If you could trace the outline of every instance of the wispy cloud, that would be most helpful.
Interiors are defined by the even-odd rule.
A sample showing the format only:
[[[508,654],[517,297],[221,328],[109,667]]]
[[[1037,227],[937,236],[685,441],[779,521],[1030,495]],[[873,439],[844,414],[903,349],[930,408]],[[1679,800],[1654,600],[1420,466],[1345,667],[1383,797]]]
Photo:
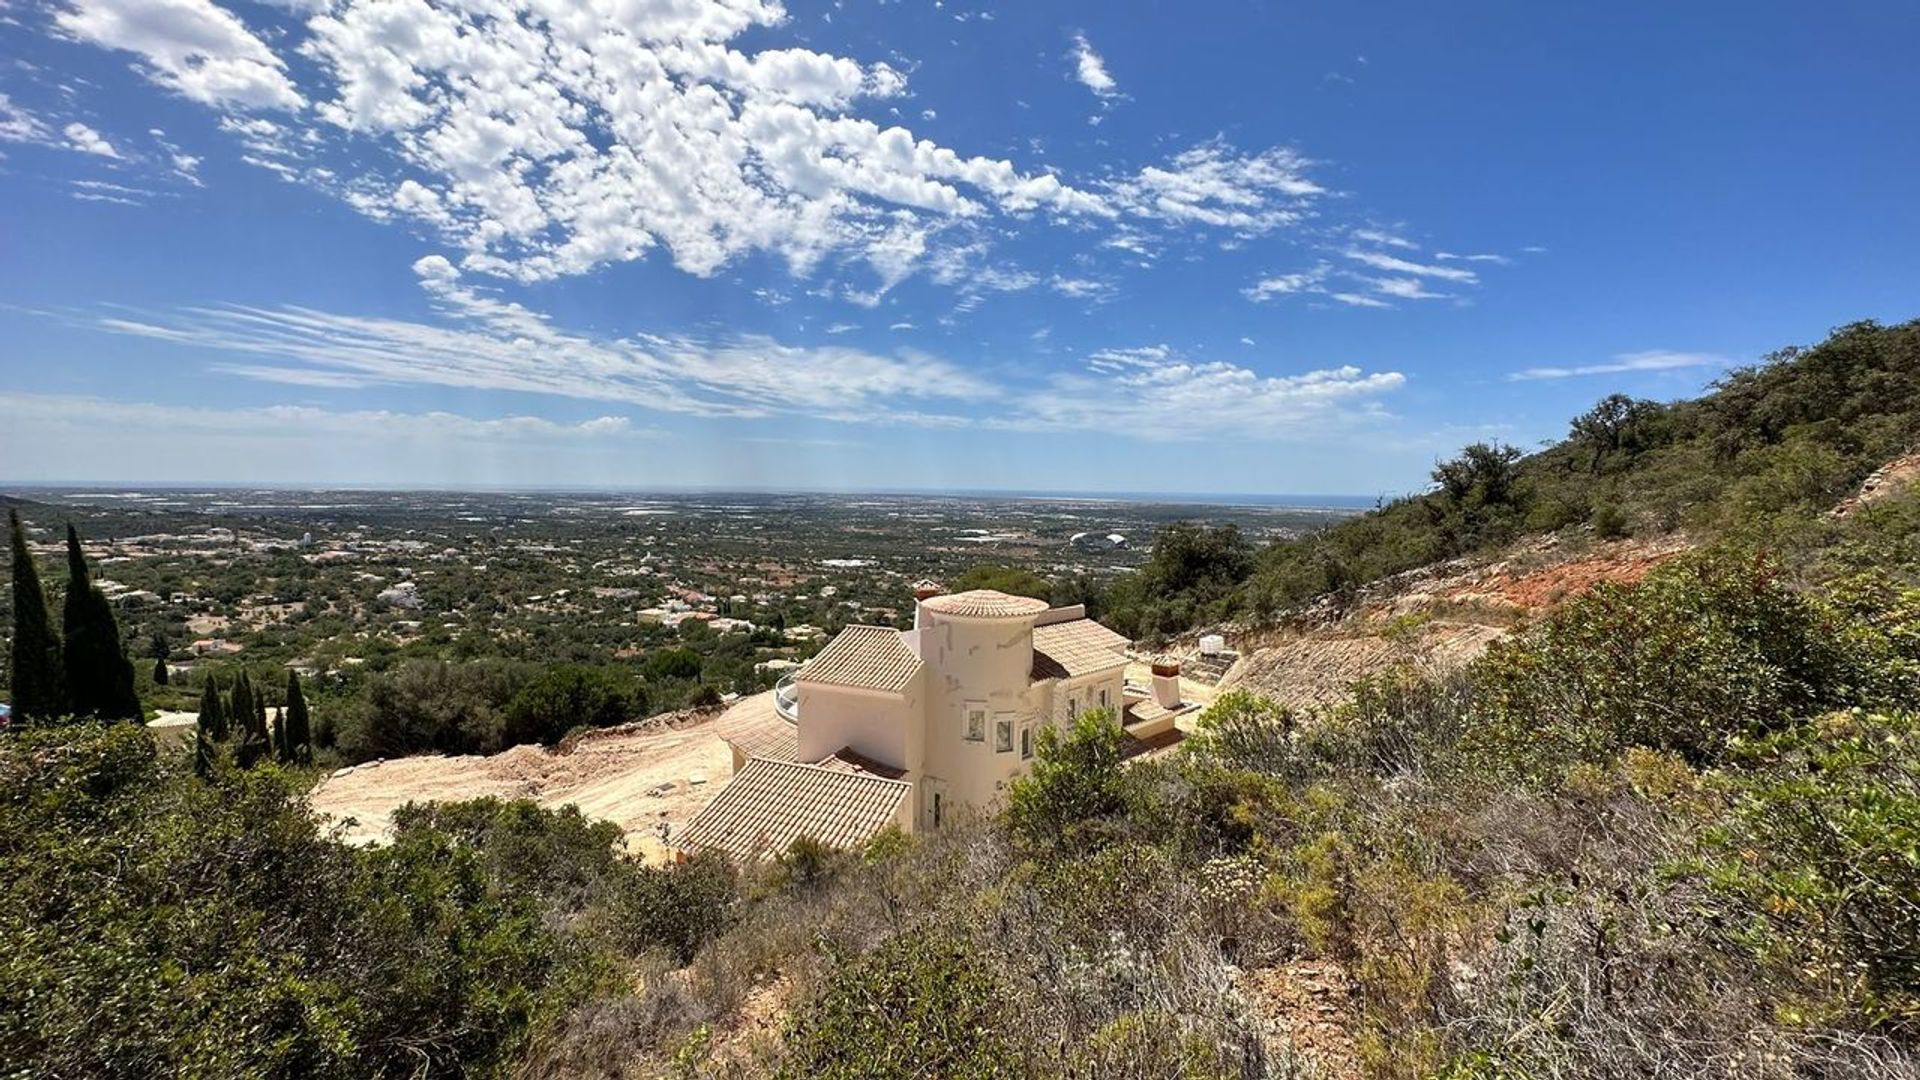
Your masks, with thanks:
[[[1509,373],[1508,379],[1515,381],[1546,380],[1607,374],[1654,372],[1703,367],[1729,367],[1734,362],[1719,354],[1658,350],[1619,354],[1607,362],[1573,366],[1540,366]]]
[[[1105,104],[1110,104],[1121,96],[1118,85],[1107,70],[1104,59],[1092,46],[1084,33],[1075,33],[1069,56],[1073,63],[1075,78]]]

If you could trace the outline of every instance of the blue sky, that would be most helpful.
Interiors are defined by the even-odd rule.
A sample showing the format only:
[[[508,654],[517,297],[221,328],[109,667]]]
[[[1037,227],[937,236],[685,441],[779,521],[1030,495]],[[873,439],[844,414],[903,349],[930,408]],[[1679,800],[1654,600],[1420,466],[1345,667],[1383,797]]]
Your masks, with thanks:
[[[0,0],[0,480],[43,481],[1381,493],[1419,488],[1434,458],[1481,437],[1533,446],[1605,393],[1690,396],[1727,368],[1853,320],[1920,314],[1920,67],[1910,59],[1920,14],[1913,3],[1535,4],[776,2],[769,0]]]

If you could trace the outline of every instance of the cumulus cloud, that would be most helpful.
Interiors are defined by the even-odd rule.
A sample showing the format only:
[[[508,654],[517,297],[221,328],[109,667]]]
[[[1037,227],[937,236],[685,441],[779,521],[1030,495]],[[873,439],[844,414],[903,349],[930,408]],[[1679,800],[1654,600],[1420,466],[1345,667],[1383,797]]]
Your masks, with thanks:
[[[284,62],[229,11],[207,0],[72,0],[55,14],[55,25],[66,35],[107,48],[131,52],[140,58],[140,68],[156,83],[203,104],[224,107],[294,109],[304,102],[287,77]]]
[[[101,134],[87,125],[76,121],[65,126],[64,133],[68,147],[89,154],[114,159],[122,157],[117,149]]]
[[[391,0],[290,1],[310,18],[272,45],[214,0],[59,0],[55,23],[67,37],[135,54],[139,70],[159,84],[222,111],[221,126],[241,142],[247,163],[327,192],[375,219],[404,222],[440,237],[462,269],[528,282],[586,273],[613,263],[661,257],[694,276],[710,276],[753,254],[772,255],[798,277],[870,272],[873,281],[833,291],[871,305],[902,281],[936,265],[942,250],[1002,238],[1032,225],[1104,237],[1112,249],[1146,256],[1168,237],[1221,228],[1242,238],[1301,223],[1325,190],[1308,175],[1309,162],[1287,147],[1245,152],[1216,138],[1157,164],[1105,170],[1077,179],[943,146],[899,124],[868,118],[909,89],[901,68],[800,47],[741,45],[782,30],[789,16],[775,0],[490,0],[486,4]],[[1120,91],[1083,35],[1075,40],[1075,73],[1106,100]],[[175,161],[175,171],[188,178],[198,162]]]
[[[1607,362],[1574,366],[1540,366],[1509,373],[1508,378],[1515,381],[1544,380],[1607,374],[1653,372],[1702,367],[1728,367],[1733,362],[1718,354],[1662,350],[1618,354]]]

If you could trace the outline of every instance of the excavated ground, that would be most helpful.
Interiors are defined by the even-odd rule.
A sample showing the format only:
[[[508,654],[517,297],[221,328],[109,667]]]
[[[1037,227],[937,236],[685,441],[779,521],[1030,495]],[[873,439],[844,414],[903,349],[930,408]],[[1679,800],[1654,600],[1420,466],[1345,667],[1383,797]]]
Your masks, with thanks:
[[[716,732],[720,717],[712,711],[667,714],[636,724],[587,733],[552,750],[527,744],[490,756],[423,756],[372,762],[339,770],[320,782],[310,793],[313,811],[345,825],[346,840],[374,844],[390,837],[392,811],[409,802],[452,801],[488,796],[531,799],[545,807],[573,804],[590,817],[612,821],[624,829],[629,850],[655,861],[666,857],[657,830],[663,824],[676,834],[731,775],[732,753]]]
[[[1690,546],[1686,537],[1676,535],[1571,546],[1551,538],[1524,544],[1493,560],[1458,560],[1391,578],[1367,591],[1347,615],[1323,618],[1304,627],[1225,633],[1243,655],[1220,680],[1219,689],[1243,688],[1297,709],[1333,705],[1346,699],[1353,681],[1409,664],[1435,672],[1464,666],[1516,625],[1604,582],[1631,583]]]

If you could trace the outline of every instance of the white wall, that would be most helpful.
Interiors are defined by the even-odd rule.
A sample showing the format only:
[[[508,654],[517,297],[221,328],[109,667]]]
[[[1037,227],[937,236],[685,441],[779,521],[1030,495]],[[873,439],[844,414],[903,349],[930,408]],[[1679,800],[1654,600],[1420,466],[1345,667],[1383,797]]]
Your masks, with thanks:
[[[798,755],[802,762],[815,762],[845,747],[887,765],[918,774],[921,764],[925,672],[920,673],[898,694],[804,682],[799,683]]]

